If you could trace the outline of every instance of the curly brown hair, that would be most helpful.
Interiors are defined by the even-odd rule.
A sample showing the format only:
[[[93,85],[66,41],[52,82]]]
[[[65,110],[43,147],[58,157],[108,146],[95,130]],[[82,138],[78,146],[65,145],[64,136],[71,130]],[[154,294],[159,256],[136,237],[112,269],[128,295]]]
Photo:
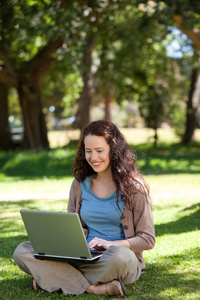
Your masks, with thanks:
[[[118,203],[118,199],[120,194],[122,200],[125,199],[126,204],[131,208],[133,203],[132,202],[132,196],[139,191],[145,195],[147,200],[149,199],[149,189],[137,165],[137,157],[135,152],[130,149],[124,137],[115,124],[114,123],[102,120],[91,122],[84,130],[81,135],[75,160],[72,170],[75,178],[80,182],[84,181],[87,176],[91,175],[96,173],[86,160],[85,155],[85,147],[84,140],[87,135],[103,136],[110,147],[110,159],[112,175],[117,188],[117,205]]]

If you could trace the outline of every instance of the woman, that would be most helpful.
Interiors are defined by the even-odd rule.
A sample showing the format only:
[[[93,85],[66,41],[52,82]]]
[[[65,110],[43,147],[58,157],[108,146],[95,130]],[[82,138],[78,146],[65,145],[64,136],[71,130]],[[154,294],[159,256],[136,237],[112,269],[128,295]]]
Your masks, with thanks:
[[[74,180],[71,187],[68,208],[68,212],[75,212],[79,214],[89,247],[97,249],[106,249],[100,259],[90,264],[78,265],[74,266],[64,262],[36,260],[33,255],[33,249],[29,242],[21,243],[14,252],[14,260],[22,270],[33,276],[32,285],[34,289],[40,288],[52,292],[61,289],[64,294],[76,294],[87,293],[122,296],[126,294],[125,285],[130,284],[138,280],[145,267],[142,251],[154,248],[155,236],[151,205],[149,197],[149,190],[142,176],[137,167],[135,154],[130,150],[121,133],[113,123],[105,121],[94,121],[83,130],[73,168]]]

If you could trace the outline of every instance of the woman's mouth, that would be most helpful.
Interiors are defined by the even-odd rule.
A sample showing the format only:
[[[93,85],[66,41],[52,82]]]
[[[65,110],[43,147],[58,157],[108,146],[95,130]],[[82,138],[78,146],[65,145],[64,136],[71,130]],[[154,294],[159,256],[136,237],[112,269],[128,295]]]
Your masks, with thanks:
[[[96,162],[94,163],[93,161],[92,165],[95,167],[99,166],[102,162]]]

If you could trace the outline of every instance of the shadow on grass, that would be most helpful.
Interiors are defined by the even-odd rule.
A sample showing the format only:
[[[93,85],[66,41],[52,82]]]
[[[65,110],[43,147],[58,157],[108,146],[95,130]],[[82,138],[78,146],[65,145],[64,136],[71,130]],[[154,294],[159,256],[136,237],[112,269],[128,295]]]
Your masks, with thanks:
[[[151,262],[147,263],[147,269],[142,276],[139,281],[131,285],[127,286],[128,294],[125,299],[136,300],[151,299],[160,300],[183,299],[188,299],[189,295],[193,293],[196,297],[191,299],[198,299],[199,288],[199,267],[198,263],[200,258],[200,248],[191,249],[191,244],[189,249],[175,255],[164,256],[160,255]],[[16,214],[23,205],[30,208],[34,207],[35,201],[30,200],[28,201],[0,202],[0,209],[3,213],[4,218],[1,219],[1,226],[0,233],[2,234],[4,242],[0,244],[0,264],[3,263],[2,267],[1,292],[3,296],[2,300],[9,299],[34,299],[38,298],[47,299],[75,299],[71,296],[66,296],[57,293],[51,294],[44,291],[31,291],[30,284],[31,277],[22,272],[15,264],[12,257],[15,249],[21,242],[28,240],[24,227],[19,214],[17,218]],[[167,233],[177,233],[194,230],[199,227],[199,223],[200,203],[199,203],[183,209],[180,213],[190,213],[190,215],[185,216],[174,222],[158,225],[159,235],[165,234],[165,227],[167,226]],[[76,297],[79,299],[109,299],[108,297],[83,294]],[[16,218],[6,216],[9,204],[9,210]]]
[[[4,200],[6,201],[0,201],[0,206],[2,209],[1,208],[2,213],[5,207],[5,210],[9,205],[9,208],[12,207],[12,212],[19,211],[19,209],[29,206],[32,208],[33,208],[33,206],[37,204],[36,200],[31,200],[32,199],[28,200],[10,201]]]
[[[34,209],[38,209],[36,200],[28,200],[26,201],[0,201],[0,210],[2,214],[0,218],[1,222],[0,223],[0,256],[3,256],[8,255],[8,257],[11,249],[13,254],[13,250],[14,251],[18,244],[29,239],[26,233],[24,225],[22,221],[20,213],[20,209],[25,208]],[[9,212],[7,216],[8,209],[9,207]],[[22,234],[20,233],[24,233],[24,235]]]
[[[42,290],[35,291],[31,289],[31,276],[26,275],[19,279],[14,279],[2,280],[1,283],[1,290],[3,294],[3,297],[0,296],[0,299],[5,300],[12,300],[17,299],[15,300],[32,299],[67,299],[74,299],[74,295],[68,295],[66,296],[60,292],[49,293]],[[83,297],[82,299],[86,299],[86,296],[85,298]]]
[[[200,147],[200,143],[196,142],[189,146],[185,146],[179,143],[174,144],[166,143],[161,143],[156,149],[150,144],[131,145],[131,149],[136,153],[138,159],[138,163],[142,172],[146,175],[153,175],[160,174],[158,175],[171,174],[188,174],[186,173],[193,174],[200,174],[200,153],[199,151]]]
[[[199,267],[196,262],[200,259],[199,248],[192,248],[194,249],[187,250],[180,254],[167,256],[160,256],[156,262],[151,263],[147,263],[147,269],[138,281],[133,284],[127,286],[128,293],[125,299],[137,300],[148,299],[162,300],[181,299],[189,299],[190,294],[196,295],[196,298],[192,297],[192,299],[197,299],[200,291],[199,280]],[[1,282],[1,291],[5,297],[1,299],[33,299],[37,298],[48,299],[64,299],[64,297],[68,299],[74,299],[74,297],[69,295],[65,297],[63,294],[55,293],[50,294],[50,293],[43,291],[32,291],[30,287],[31,276],[24,274],[9,258],[6,268],[4,268],[2,276],[4,278]],[[77,295],[77,299],[111,299],[105,296],[97,296],[85,294]]]
[[[20,209],[26,208],[33,209],[38,209],[37,202],[33,200],[27,200],[25,201],[0,201],[0,211],[2,212],[2,216],[0,217],[1,221],[0,226],[0,235],[3,234],[8,234],[9,232],[13,232],[13,234],[23,229],[23,225],[20,213]],[[6,213],[8,210],[8,206],[9,208],[9,214],[7,217]]]
[[[180,254],[168,256],[159,257],[159,261],[151,264],[147,264],[147,269],[142,276],[140,280],[133,285],[133,288],[138,296],[139,297],[135,299],[160,299],[164,300],[173,299],[183,299],[191,294],[195,293],[196,297],[191,299],[198,299],[199,294],[200,290],[199,280],[200,270],[199,266],[197,262],[200,258],[200,252],[198,247],[193,249],[187,250]]]
[[[200,164],[200,157],[197,155],[191,157],[187,156],[188,157],[182,157],[170,156],[166,157],[158,156],[152,156],[148,157],[144,160],[139,160],[139,165],[142,172],[146,175],[157,175],[178,174],[200,174],[199,166]]]
[[[50,150],[36,151],[24,151],[0,152],[0,180],[4,180],[6,176],[12,176],[23,180],[30,179],[35,179],[43,177],[54,178],[61,178],[67,176],[72,176],[72,167],[75,155],[77,143],[71,142],[67,146],[60,148]],[[138,159],[138,164],[145,175],[158,174],[177,174],[181,173],[200,174],[200,155],[199,153],[200,143],[194,143],[188,147],[178,144],[160,144],[156,149],[151,146],[153,145],[146,143],[148,144],[135,145],[131,145],[131,149],[136,152]]]
[[[189,215],[181,217],[180,219],[168,223],[160,224],[155,226],[156,234],[156,236],[161,236],[165,234],[179,234],[185,232],[195,231],[200,229],[200,202],[184,209],[182,212],[185,211],[189,212],[192,211]]]
[[[26,234],[22,235],[15,236],[7,238],[4,238],[0,245],[0,257],[3,257],[5,261],[5,259],[6,259],[10,261],[13,259],[13,254],[18,245],[21,244],[21,243],[29,240]]]
[[[72,175],[72,170],[71,172],[74,157],[70,150],[58,149],[59,150],[42,151],[38,152],[34,151],[14,152],[13,151],[12,155],[6,154],[7,159],[0,159],[0,162],[2,166],[1,169],[2,174],[5,174],[5,176],[15,176],[23,180],[44,177],[58,178]],[[1,153],[0,158],[4,155]]]

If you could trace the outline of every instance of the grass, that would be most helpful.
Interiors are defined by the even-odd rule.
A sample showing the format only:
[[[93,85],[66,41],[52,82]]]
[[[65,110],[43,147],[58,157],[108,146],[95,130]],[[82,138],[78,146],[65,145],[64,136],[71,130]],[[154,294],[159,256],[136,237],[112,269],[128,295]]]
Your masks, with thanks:
[[[174,198],[169,195],[170,201],[161,198],[163,196],[154,199],[154,216],[157,239],[157,244],[153,250],[145,252],[145,260],[147,265],[147,269],[139,281],[132,285],[128,286],[128,294],[125,299],[180,299],[199,299],[200,252],[199,243],[200,223],[199,225],[200,213],[200,205],[198,197],[189,198]],[[66,210],[67,200],[54,200],[44,199],[42,202],[37,200],[17,201],[4,201],[0,202],[1,219],[0,274],[1,294],[0,299],[34,299],[38,298],[47,299],[64,299],[63,294],[50,294],[43,291],[35,292],[30,289],[30,276],[23,273],[14,263],[12,258],[12,254],[16,246],[23,241],[27,241],[27,236],[19,214],[19,209],[23,208],[38,209],[61,210]],[[87,295],[83,295],[75,297],[79,299],[106,299],[109,297]],[[157,183],[163,185],[166,178],[161,177],[161,180],[157,178]],[[151,183],[156,178],[147,177]],[[74,299],[74,297],[67,296],[67,299]],[[180,189],[179,184],[176,188]],[[185,178],[181,182],[185,180],[187,176]]]
[[[71,170],[77,142],[73,141],[66,146],[61,148],[52,149],[48,151],[42,151],[38,152],[34,151],[28,151],[0,152],[0,181],[9,181],[17,179],[27,180],[26,179],[52,178],[62,178],[67,176],[71,176]],[[145,175],[156,174],[193,173],[199,173],[200,169],[200,142],[191,143],[190,147],[184,146],[178,143],[172,144],[163,142],[159,144],[158,148],[154,148],[151,143],[135,144],[129,144],[138,157],[138,164]]]
[[[177,143],[161,142],[156,150],[149,143],[131,144],[131,146],[137,153],[139,165],[151,189],[152,200],[157,242],[153,250],[144,252],[147,269],[142,276],[139,281],[127,287],[128,293],[125,299],[141,300],[145,299],[166,300],[200,299],[200,288],[199,284],[200,272],[200,191],[199,187],[200,177],[200,142],[193,143],[189,148]],[[15,264],[12,258],[13,251],[19,243],[28,239],[19,214],[20,208],[56,210],[66,210],[68,193],[72,179],[70,170],[73,160],[76,142],[72,142],[67,146],[46,151],[36,152],[32,151],[26,152],[0,152],[0,194],[1,198],[0,205],[0,299],[4,300],[23,299],[101,299],[109,299],[109,297],[83,294],[79,296],[67,296],[57,293],[50,294],[44,291],[31,291],[30,286],[30,276],[22,272]]]

